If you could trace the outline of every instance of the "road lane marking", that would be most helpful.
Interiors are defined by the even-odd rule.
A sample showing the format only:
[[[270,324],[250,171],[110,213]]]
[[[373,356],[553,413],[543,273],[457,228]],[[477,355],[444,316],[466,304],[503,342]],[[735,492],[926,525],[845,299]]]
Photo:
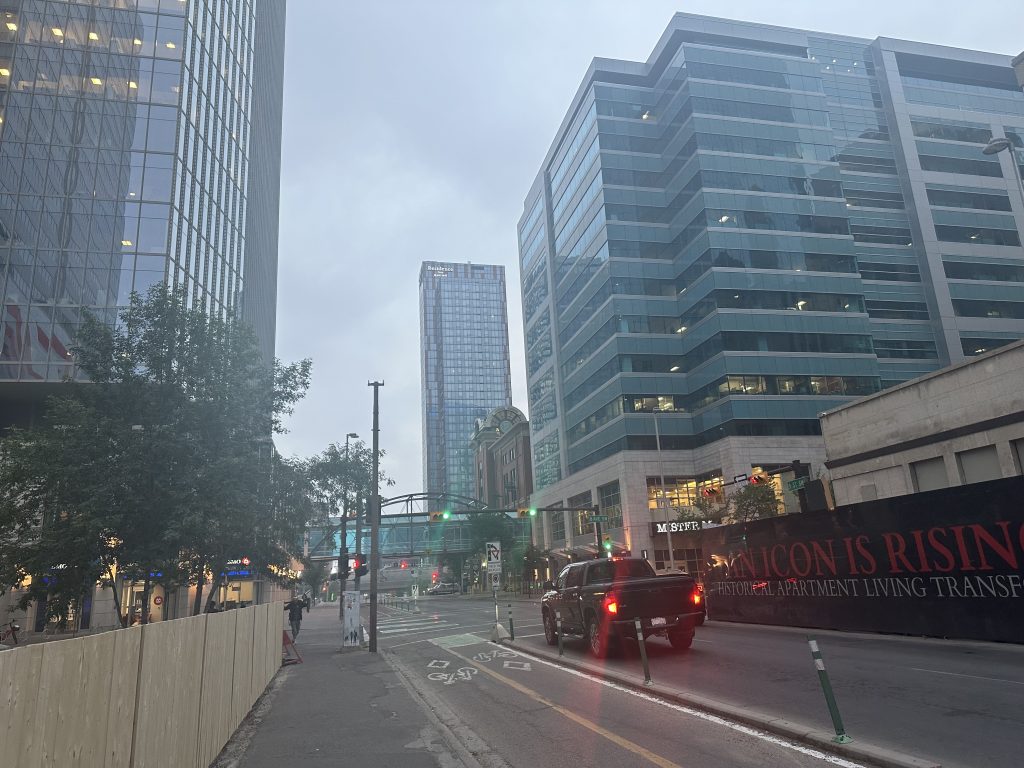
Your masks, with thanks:
[[[919,671],[942,675],[962,677],[980,680],[1018,685],[1024,685],[1024,682],[981,676],[943,671],[920,668],[910,668],[914,671]]]
[[[707,721],[717,724],[764,741],[826,762],[844,768],[866,768],[861,764],[780,738],[748,726],[728,720],[722,717],[681,705],[673,703],[644,692],[635,690],[581,671],[569,668],[548,660],[517,649],[519,655],[574,676],[582,678],[661,706]],[[485,673],[491,671],[484,668]]]
[[[436,659],[428,663],[426,667],[431,668],[445,669],[449,667],[450,662],[446,660],[437,660]]]
[[[539,637],[544,636],[544,633],[537,633],[535,634],[519,635],[520,639],[523,639],[535,637]]]
[[[583,717],[549,700],[526,686],[519,683],[504,675],[484,666],[476,666],[480,671],[509,686],[531,699],[561,714],[565,717],[640,757],[662,768],[683,768],[678,764],[670,761],[654,753],[642,746],[622,737]],[[448,647],[448,652],[469,664],[474,664],[469,658]]]

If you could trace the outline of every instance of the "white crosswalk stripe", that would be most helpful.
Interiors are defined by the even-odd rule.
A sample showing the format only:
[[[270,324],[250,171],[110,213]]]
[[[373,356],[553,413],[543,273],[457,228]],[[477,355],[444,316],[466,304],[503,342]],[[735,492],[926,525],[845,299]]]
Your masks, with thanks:
[[[428,616],[415,618],[397,617],[382,617],[378,627],[378,633],[382,636],[389,636],[405,634],[415,632],[425,632],[436,629],[444,629],[456,626],[437,617]]]

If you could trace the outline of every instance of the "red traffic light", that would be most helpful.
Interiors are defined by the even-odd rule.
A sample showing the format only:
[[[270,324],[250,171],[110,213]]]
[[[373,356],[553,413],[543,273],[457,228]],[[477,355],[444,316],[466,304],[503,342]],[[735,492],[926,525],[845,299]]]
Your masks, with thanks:
[[[721,494],[721,489],[711,486],[706,486],[701,489],[702,496],[709,497],[716,497]]]
[[[769,478],[765,475],[761,474],[750,475],[749,480],[750,484],[757,485],[766,484],[769,482]]]
[[[353,558],[352,559],[352,564],[354,568],[359,568],[362,564],[361,558],[357,556]]]
[[[400,568],[405,569],[409,567],[407,561],[403,560],[400,564]]]
[[[439,577],[439,573],[435,571],[432,575],[432,579],[436,581]]]

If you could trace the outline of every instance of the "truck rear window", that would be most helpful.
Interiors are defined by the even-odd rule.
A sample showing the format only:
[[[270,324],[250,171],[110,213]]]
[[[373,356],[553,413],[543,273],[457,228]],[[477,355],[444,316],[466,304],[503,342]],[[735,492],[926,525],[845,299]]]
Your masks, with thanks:
[[[605,583],[633,578],[644,578],[656,576],[647,560],[607,560],[590,566],[587,575],[587,584]]]

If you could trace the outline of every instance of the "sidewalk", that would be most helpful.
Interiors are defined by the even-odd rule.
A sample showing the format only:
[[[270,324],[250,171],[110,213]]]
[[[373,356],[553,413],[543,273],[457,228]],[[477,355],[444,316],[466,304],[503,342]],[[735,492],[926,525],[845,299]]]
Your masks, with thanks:
[[[360,648],[340,651],[340,629],[337,603],[316,606],[306,615],[296,644],[305,663],[282,668],[254,709],[243,722],[213,766],[217,768],[280,768],[284,766],[401,766],[405,768],[431,768],[463,764],[452,755],[434,723],[384,658]]]

